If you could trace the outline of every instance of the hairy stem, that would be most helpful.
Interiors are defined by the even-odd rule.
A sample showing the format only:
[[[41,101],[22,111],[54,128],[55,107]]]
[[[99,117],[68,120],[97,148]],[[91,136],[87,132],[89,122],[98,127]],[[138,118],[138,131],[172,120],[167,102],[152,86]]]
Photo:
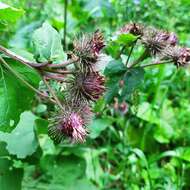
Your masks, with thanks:
[[[45,75],[44,77],[43,75],[43,81],[45,85],[46,85],[50,93],[55,100],[57,104],[61,109],[62,110],[64,111],[64,109],[60,101],[54,91],[51,87],[46,79]]]
[[[5,66],[9,71],[10,69],[10,73],[11,71],[15,76],[17,78],[29,88],[35,92],[39,95],[43,97],[47,98],[53,103],[54,103],[56,102],[47,95],[41,92],[35,88],[21,77],[17,72],[13,70],[5,60],[0,56],[0,60]]]

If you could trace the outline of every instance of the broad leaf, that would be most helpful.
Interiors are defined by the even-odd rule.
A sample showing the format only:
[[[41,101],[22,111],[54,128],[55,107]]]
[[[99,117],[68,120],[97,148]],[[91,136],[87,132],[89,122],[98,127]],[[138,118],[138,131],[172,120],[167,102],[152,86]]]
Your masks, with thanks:
[[[6,148],[10,154],[16,155],[19,158],[24,158],[34,153],[38,145],[38,144],[34,131],[34,126],[36,118],[31,112],[25,112],[21,114],[20,121],[15,129],[10,133],[6,133],[0,132],[0,141],[6,142],[7,144]]]
[[[34,96],[34,92],[26,86],[18,79],[11,73],[1,65],[0,66],[0,130],[9,131],[12,129],[8,126],[10,126],[10,121],[12,124],[12,128],[18,122],[20,114],[25,110],[30,109],[31,104]],[[15,71],[16,71],[26,80],[32,85],[37,88],[40,80],[40,78],[37,72],[17,62],[13,61],[9,59],[5,59]]]
[[[21,187],[23,175],[23,169],[15,169],[17,168],[10,169],[11,167],[11,161],[7,159],[1,159],[0,157],[0,189],[3,190],[21,190]],[[2,167],[3,165],[3,169]]]
[[[108,65],[105,69],[104,72],[105,75],[109,76],[113,76],[115,74],[120,74],[124,73],[127,69],[121,61],[117,60],[114,60],[110,61]]]
[[[14,24],[24,13],[25,12],[21,9],[17,9],[1,2],[0,3],[0,23],[3,24]]]
[[[129,69],[126,73],[124,77],[124,83],[125,83],[123,88],[122,95],[123,96],[130,95],[135,89],[139,87],[140,84],[142,84],[144,75],[144,71],[141,67],[137,68]]]
[[[132,35],[134,34],[127,33],[129,34],[121,34],[117,36],[116,42],[118,42],[120,44],[127,45],[125,46],[130,46],[137,38],[137,36]]]
[[[90,137],[93,139],[97,138],[103,130],[105,130],[110,124],[111,126],[112,121],[111,118],[100,118],[102,119],[97,119],[93,120],[92,124],[89,126],[90,132]]]
[[[120,76],[115,75],[114,77],[110,77],[106,85],[107,90],[105,95],[105,99],[107,103],[110,103],[116,95],[117,96],[118,96],[119,88],[120,88],[119,85],[120,80],[122,80],[122,77]]]
[[[9,156],[9,155],[5,147],[6,147],[6,143],[2,142],[0,142],[0,189],[3,190],[8,190],[6,189],[15,190],[21,190],[21,186],[23,174],[23,170],[21,169],[19,169],[13,168],[13,163]]]
[[[67,57],[63,50],[63,48],[61,42],[61,38],[59,34],[51,25],[46,22],[42,25],[42,27],[38,29],[34,32],[33,37],[32,37],[36,52],[37,57],[38,55],[38,60],[43,62],[44,61],[51,61],[56,63],[61,61],[66,60]]]

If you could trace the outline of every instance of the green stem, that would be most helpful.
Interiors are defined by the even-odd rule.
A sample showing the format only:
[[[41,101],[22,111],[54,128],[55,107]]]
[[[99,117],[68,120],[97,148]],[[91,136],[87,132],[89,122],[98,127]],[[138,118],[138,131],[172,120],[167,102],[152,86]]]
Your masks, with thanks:
[[[67,28],[67,7],[68,1],[66,0],[64,0],[64,40],[63,38],[64,46],[64,50],[66,50],[66,42]]]
[[[168,64],[172,62],[173,61],[161,61],[163,62],[159,62],[147,64],[142,65],[139,67],[145,68],[146,67],[159,65],[164,64]]]
[[[43,76],[43,81],[44,83],[47,87],[52,96],[55,100],[57,104],[61,109],[62,110],[64,111],[64,109],[62,105],[54,91],[51,87],[47,81],[45,76]]]
[[[143,61],[148,57],[149,53],[147,49],[144,50],[144,51],[138,59],[134,61],[131,65],[128,66],[128,68],[131,68]]]
[[[129,53],[126,63],[126,66],[128,66],[129,60],[133,51],[134,48],[138,39],[136,40],[135,41],[132,46]]]

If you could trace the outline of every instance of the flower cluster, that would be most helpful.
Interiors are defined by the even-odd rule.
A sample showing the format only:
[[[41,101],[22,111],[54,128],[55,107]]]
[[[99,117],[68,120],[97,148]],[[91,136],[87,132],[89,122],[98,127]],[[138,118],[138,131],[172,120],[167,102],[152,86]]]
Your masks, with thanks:
[[[66,96],[66,101],[63,106],[63,113],[58,116],[54,117],[53,121],[49,127],[49,136],[57,143],[62,142],[66,137],[72,141],[70,142],[84,142],[87,135],[88,134],[86,126],[89,122],[92,115],[90,107],[91,102],[97,101],[103,94],[105,90],[105,78],[97,70],[96,66],[99,62],[100,56],[100,52],[104,45],[103,35],[98,30],[94,34],[88,35],[83,35],[78,39],[74,40],[73,44],[74,48],[73,53],[78,57],[78,61],[74,65],[74,71],[72,76],[67,77],[67,85],[65,86]]]
[[[84,104],[79,106],[73,105],[66,106],[65,105],[63,114],[60,115],[55,117],[54,118],[49,127],[48,133],[49,135],[55,143],[59,143],[63,141],[66,138],[64,137],[68,137],[69,140],[74,143],[77,142],[84,142],[88,132],[86,128],[86,125],[89,124],[91,117],[92,114],[90,108],[88,107],[89,106]]]
[[[144,46],[146,50],[150,56],[157,57],[162,61],[167,61],[173,63],[178,67],[180,66],[184,66],[188,64],[190,60],[190,49],[185,47],[180,47],[178,44],[178,39],[176,35],[176,34],[161,30],[151,27],[147,27],[143,26],[140,24],[132,23],[134,24],[128,24],[121,28],[120,33],[130,33],[134,35],[139,36],[139,40]]]

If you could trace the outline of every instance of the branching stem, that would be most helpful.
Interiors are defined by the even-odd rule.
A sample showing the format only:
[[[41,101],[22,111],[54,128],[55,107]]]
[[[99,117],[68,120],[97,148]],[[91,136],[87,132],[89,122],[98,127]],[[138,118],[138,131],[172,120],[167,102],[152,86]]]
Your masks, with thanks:
[[[145,68],[146,67],[159,65],[164,64],[168,64],[172,62],[171,60],[165,61],[167,60],[159,62],[158,62],[147,64],[142,65],[139,67]]]
[[[5,66],[9,71],[10,69],[10,73],[11,71],[15,76],[16,77],[29,88],[35,92],[39,95],[43,97],[47,98],[53,103],[54,103],[56,102],[47,95],[41,92],[35,88],[20,76],[17,72],[13,70],[5,60],[0,56],[0,60]]]
[[[64,111],[64,109],[60,101],[54,91],[51,87],[46,79],[45,75],[44,77],[43,75],[43,81],[45,85],[46,85],[50,93],[55,100],[57,104],[61,109],[62,110]]]

